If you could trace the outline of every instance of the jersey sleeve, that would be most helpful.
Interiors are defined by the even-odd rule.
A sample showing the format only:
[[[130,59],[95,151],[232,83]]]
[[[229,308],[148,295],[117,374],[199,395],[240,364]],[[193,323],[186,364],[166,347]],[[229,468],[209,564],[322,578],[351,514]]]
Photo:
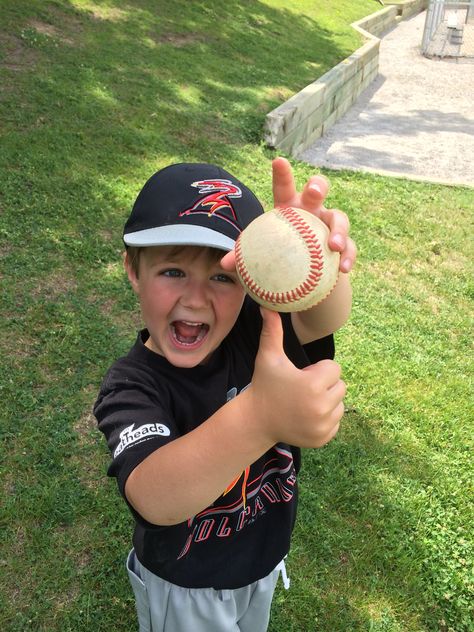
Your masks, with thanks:
[[[116,477],[121,494],[125,497],[124,489],[128,477],[135,467],[153,452],[177,437],[177,429],[168,405],[166,394],[160,392],[147,372],[136,366],[131,371],[117,363],[109,372],[104,380],[94,407],[94,414],[97,418],[99,430],[104,434],[111,454],[112,460],[107,472],[109,476]]]
[[[305,344],[303,348],[308,358],[312,364],[324,359],[334,359],[335,353],[335,343],[333,334],[330,335],[315,341]]]

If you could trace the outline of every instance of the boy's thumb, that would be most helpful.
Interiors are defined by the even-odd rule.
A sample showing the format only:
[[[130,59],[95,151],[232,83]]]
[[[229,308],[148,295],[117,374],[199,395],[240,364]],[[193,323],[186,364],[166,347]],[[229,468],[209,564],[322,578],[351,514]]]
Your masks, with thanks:
[[[260,310],[263,320],[262,328],[260,338],[260,351],[267,352],[271,352],[280,354],[284,354],[283,343],[283,329],[280,315],[276,312],[260,307]]]

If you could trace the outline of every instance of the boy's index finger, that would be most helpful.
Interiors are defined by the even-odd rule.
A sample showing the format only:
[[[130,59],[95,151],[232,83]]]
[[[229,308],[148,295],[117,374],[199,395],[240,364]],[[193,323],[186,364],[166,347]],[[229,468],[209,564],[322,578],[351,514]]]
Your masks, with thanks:
[[[274,206],[277,207],[284,207],[294,205],[297,193],[292,170],[290,163],[282,157],[278,157],[272,161],[272,179]]]

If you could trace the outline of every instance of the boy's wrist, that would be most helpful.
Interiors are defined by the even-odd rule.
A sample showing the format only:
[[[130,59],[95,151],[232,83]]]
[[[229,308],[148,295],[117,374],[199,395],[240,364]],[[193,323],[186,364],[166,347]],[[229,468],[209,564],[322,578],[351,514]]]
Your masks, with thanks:
[[[279,442],[277,437],[271,432],[272,428],[264,411],[264,407],[254,387],[251,385],[241,393],[235,400],[239,407],[239,424],[241,428],[241,432],[245,434],[254,447],[263,454],[274,445]]]

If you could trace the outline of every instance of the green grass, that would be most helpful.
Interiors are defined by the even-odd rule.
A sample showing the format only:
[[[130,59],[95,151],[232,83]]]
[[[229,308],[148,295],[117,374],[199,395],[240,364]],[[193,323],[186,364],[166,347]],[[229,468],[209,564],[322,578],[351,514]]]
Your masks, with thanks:
[[[152,171],[175,160],[217,161],[252,186],[268,208],[271,204],[270,163],[275,154],[261,144],[264,114],[354,51],[361,43],[349,23],[381,8],[375,0],[201,2],[50,0],[0,2],[0,233],[2,434],[1,629],[10,631],[75,632],[135,630],[134,604],[122,564],[130,545],[131,519],[112,482],[105,478],[108,453],[90,412],[101,378],[112,361],[129,348],[139,323],[134,297],[121,270],[121,228],[139,188]],[[472,241],[472,190],[334,171],[329,204],[348,211],[360,253],[353,277],[355,302],[351,323],[338,334],[338,354],[348,386],[347,415],[337,438],[323,450],[305,451],[299,520],[288,565],[292,581],[291,591],[277,590],[271,632],[461,632],[474,630],[472,556]],[[312,171],[306,164],[293,164],[300,185]]]

